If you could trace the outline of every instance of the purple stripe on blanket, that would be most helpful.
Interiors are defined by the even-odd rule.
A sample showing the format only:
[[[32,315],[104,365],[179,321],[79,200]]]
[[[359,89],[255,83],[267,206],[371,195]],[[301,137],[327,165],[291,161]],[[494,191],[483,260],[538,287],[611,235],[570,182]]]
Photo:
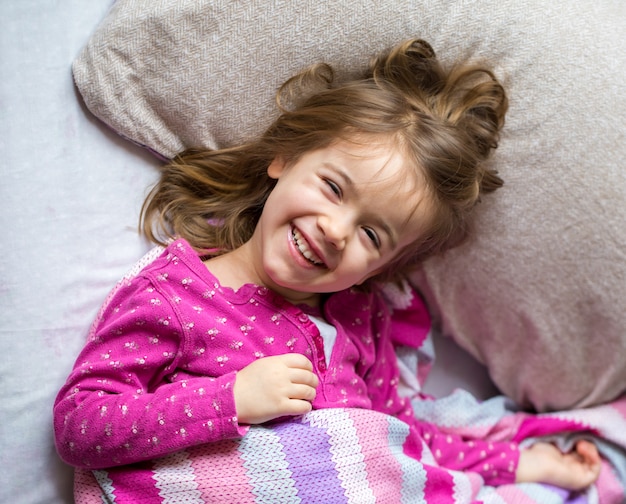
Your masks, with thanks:
[[[559,496],[562,500],[568,504],[588,504],[589,501],[586,495],[582,494],[576,494],[563,489],[548,485],[544,485],[545,487],[550,489],[553,493]]]
[[[345,500],[345,492],[340,484],[332,457],[330,441],[326,430],[311,426],[305,429],[294,429],[292,424],[283,424],[275,427],[276,432],[280,435],[284,451],[297,488],[297,496],[305,503],[330,502],[341,502]]]

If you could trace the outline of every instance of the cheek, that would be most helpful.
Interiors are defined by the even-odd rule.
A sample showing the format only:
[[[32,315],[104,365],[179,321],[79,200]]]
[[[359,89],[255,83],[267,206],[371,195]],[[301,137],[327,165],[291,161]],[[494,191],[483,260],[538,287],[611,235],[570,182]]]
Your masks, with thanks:
[[[271,198],[278,207],[291,206],[304,198],[310,198],[310,189],[305,184],[301,183],[297,180],[293,180],[289,178],[280,178],[268,198],[268,202]]]
[[[359,276],[362,281],[376,274],[385,268],[385,266],[389,263],[389,259],[377,257],[378,258],[372,258],[371,252],[367,251],[365,247],[359,247],[358,251],[354,249],[346,255],[346,260],[348,261],[350,268],[353,272],[354,276]]]
[[[293,205],[293,191],[285,190],[282,184],[278,184],[270,194],[265,203],[263,210],[262,215],[270,220],[274,220],[283,216],[288,212],[289,212]]]
[[[399,251],[395,253],[387,253],[380,257],[368,263],[367,274],[363,280],[366,280],[373,277],[378,275],[393,266],[396,262],[399,256],[402,252]]]

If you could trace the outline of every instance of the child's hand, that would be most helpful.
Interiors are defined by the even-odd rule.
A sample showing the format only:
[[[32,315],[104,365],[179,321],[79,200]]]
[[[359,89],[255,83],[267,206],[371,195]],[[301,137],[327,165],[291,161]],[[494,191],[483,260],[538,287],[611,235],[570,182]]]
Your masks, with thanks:
[[[311,402],[315,397],[319,381],[317,377],[312,371],[312,365],[309,359],[300,354],[291,353],[282,355],[262,358],[250,364],[237,373],[234,388],[234,396],[238,419],[240,424],[259,424],[286,415],[298,415],[307,413],[312,410]]]
[[[596,445],[588,441],[582,440],[576,443],[574,450],[568,453],[563,453],[555,446],[549,443],[541,442],[521,451],[516,478],[516,482],[538,482],[545,483],[571,490],[581,490],[595,482],[600,473],[601,461]]]

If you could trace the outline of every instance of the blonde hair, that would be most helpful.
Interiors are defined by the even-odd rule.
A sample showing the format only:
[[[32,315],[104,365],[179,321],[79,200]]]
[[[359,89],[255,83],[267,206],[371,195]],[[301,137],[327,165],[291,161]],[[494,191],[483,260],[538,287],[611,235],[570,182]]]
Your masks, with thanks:
[[[199,251],[211,249],[216,255],[238,248],[250,238],[259,219],[265,202],[275,183],[267,174],[268,165],[278,156],[288,163],[296,162],[304,153],[329,146],[340,139],[350,140],[361,135],[383,135],[394,139],[425,182],[434,203],[434,217],[428,230],[393,261],[384,277],[393,278],[428,257],[459,244],[468,233],[467,217],[482,195],[500,187],[503,181],[483,163],[497,146],[507,107],[507,99],[503,88],[489,69],[474,65],[458,65],[447,70],[439,63],[431,46],[423,40],[415,39],[404,42],[373,59],[361,78],[337,83],[332,68],[326,64],[314,65],[285,82],[277,92],[277,103],[281,113],[266,131],[255,141],[239,146],[217,150],[191,149],[180,154],[163,167],[160,180],[149,194],[142,208],[141,229],[150,240],[161,244],[175,236],[181,236]]]

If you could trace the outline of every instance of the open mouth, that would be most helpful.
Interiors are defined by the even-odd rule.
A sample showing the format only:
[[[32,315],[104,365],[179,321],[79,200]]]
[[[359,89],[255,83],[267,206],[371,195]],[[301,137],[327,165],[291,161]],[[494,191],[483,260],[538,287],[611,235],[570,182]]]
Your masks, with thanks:
[[[321,258],[314,253],[311,249],[307,241],[297,229],[293,227],[292,234],[294,242],[297,248],[303,257],[309,262],[314,265],[319,266],[323,266],[324,264]]]

